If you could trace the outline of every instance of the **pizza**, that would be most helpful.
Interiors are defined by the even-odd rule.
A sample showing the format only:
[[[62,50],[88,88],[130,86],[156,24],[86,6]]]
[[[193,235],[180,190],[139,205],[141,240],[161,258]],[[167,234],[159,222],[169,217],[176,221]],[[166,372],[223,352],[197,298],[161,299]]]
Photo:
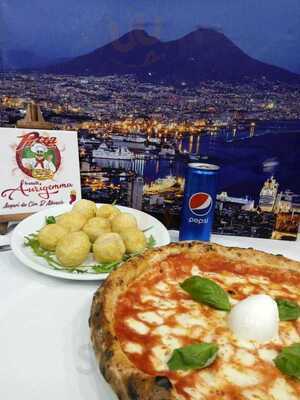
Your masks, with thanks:
[[[94,295],[90,318],[91,338],[101,372],[120,400],[300,400],[300,263],[277,256],[250,249],[232,248],[214,244],[197,242],[180,242],[147,251],[142,255],[128,261],[120,268],[112,273]]]

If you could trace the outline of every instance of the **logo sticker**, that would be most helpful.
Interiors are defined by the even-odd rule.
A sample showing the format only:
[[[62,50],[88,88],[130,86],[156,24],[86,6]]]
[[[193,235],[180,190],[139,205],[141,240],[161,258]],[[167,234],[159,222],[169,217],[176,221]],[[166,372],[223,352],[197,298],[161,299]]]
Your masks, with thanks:
[[[20,137],[21,140],[16,149],[16,160],[19,167],[26,175],[39,180],[45,180],[52,179],[59,168],[61,163],[61,155],[56,142],[56,137],[47,137],[42,136],[37,132],[31,132]]]
[[[194,214],[198,216],[203,216],[207,215],[210,211],[212,207],[213,202],[211,197],[208,193],[198,192],[200,193],[196,193],[190,197],[189,201],[189,205],[190,211]]]

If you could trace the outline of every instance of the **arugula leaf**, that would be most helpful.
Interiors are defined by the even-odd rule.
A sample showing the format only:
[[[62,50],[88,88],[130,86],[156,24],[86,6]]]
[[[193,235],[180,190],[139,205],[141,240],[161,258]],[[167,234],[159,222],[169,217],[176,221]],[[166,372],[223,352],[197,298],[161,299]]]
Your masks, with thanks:
[[[299,318],[300,316],[300,307],[297,303],[290,300],[278,299],[276,299],[279,315],[280,320],[283,321],[295,320]]]
[[[154,237],[152,236],[154,235],[150,235],[150,237],[148,239],[147,244],[147,248],[152,248],[156,245],[156,241]]]
[[[111,272],[118,267],[121,263],[120,261],[117,261],[115,262],[103,264],[99,264],[91,266],[89,267],[91,268],[97,273],[109,273]]]
[[[41,247],[39,242],[37,238],[37,234],[32,234],[30,235],[25,237],[25,243],[24,243],[26,247],[31,247],[31,248],[36,255],[43,258],[47,261],[48,265],[55,269],[62,269],[57,267],[61,267],[60,263],[57,262],[54,257],[54,253],[46,250]]]
[[[35,255],[42,258],[46,260],[47,264],[53,269],[62,271],[70,273],[86,273],[95,274],[106,273],[110,273],[124,262],[136,256],[140,255],[140,253],[129,254],[125,254],[122,261],[118,261],[110,263],[97,264],[93,265],[82,265],[78,267],[71,268],[67,268],[60,264],[57,260],[55,256],[55,252],[46,250],[41,247],[39,242],[37,233],[29,235],[25,237],[24,245],[31,248]],[[153,247],[156,243],[156,242],[152,235],[148,240],[147,247]]]
[[[49,216],[45,218],[47,226],[49,224],[55,224],[56,222],[56,220],[54,216]]]
[[[149,227],[141,231],[145,233],[146,232],[152,229],[153,227],[154,226],[149,226]]]
[[[215,360],[217,356],[218,350],[218,345],[214,343],[200,343],[190,345],[180,348],[174,350],[168,364],[169,369],[173,371],[180,370],[188,370],[204,368],[212,364]]]
[[[284,348],[278,356],[273,360],[277,368],[283,373],[291,377],[296,378],[300,380],[300,343],[297,343],[290,346]]]
[[[207,278],[203,278],[198,276],[192,276],[180,284],[181,288],[190,294],[193,300],[210,306],[217,309],[226,311],[230,311],[231,308],[228,295],[223,288],[213,281]]]

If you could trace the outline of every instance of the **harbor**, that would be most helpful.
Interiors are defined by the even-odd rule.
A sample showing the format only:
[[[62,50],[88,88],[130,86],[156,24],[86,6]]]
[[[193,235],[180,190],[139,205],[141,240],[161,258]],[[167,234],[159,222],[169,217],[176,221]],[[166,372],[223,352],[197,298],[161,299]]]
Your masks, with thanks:
[[[300,184],[297,178],[297,167],[300,157],[297,132],[284,131],[271,127],[265,130],[254,131],[242,129],[234,133],[222,128],[217,132],[203,132],[199,135],[184,133],[177,139],[170,137],[150,137],[146,135],[110,135],[92,139],[83,132],[79,135],[79,143],[82,149],[81,158],[84,197],[106,202],[112,197],[125,204],[130,204],[134,183],[140,178],[137,205],[161,220],[171,228],[177,229],[179,224],[184,185],[185,167],[190,162],[209,162],[221,165],[220,180],[215,217],[214,231],[221,234],[254,236],[255,237],[295,239],[297,234],[297,224],[299,220]],[[270,197],[266,184],[273,175],[278,179],[276,189]],[[290,198],[290,206],[286,206],[286,198]],[[171,154],[164,150],[169,148],[173,150]],[[292,147],[294,151],[292,159],[290,153]],[[93,176],[93,184],[88,180]],[[286,235],[280,232],[286,229]],[[278,145],[284,141],[284,146]]]

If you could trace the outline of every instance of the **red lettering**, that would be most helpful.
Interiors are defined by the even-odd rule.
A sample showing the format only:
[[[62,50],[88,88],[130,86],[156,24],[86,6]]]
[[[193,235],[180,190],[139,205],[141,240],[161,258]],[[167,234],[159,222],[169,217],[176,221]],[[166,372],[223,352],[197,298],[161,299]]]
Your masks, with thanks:
[[[17,151],[27,146],[29,147],[34,143],[39,143],[43,144],[48,147],[52,147],[56,146],[57,142],[57,138],[55,137],[48,137],[42,136],[37,132],[30,132],[26,134],[25,134],[19,137],[22,139],[17,148]]]

